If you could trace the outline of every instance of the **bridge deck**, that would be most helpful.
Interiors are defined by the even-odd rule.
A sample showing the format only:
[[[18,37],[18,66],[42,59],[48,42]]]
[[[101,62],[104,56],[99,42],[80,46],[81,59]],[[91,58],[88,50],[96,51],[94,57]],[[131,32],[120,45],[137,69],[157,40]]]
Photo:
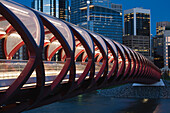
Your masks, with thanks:
[[[27,63],[27,61],[21,60],[0,60],[0,91],[5,90],[15,81],[22,71],[23,70]],[[45,75],[45,84],[51,84],[53,81],[57,76],[60,72],[63,66],[64,66],[64,62],[59,62],[49,61],[51,62],[44,61]],[[84,70],[87,64],[88,63],[84,63],[76,62],[76,76],[75,80],[78,80],[79,76],[80,77]],[[36,71],[34,71],[31,76],[23,87],[28,87],[37,85],[36,84]],[[95,65],[96,75],[100,69],[102,64],[98,63],[96,63]],[[62,83],[67,82],[68,82],[69,78],[69,72],[68,72],[66,77],[63,79]],[[86,79],[90,78],[88,77],[90,76],[86,76]],[[111,68],[111,63],[110,66]]]

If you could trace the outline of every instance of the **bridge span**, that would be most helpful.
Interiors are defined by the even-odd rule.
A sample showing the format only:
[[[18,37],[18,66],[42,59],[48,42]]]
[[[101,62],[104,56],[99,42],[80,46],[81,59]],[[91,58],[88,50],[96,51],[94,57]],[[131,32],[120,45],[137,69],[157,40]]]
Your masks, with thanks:
[[[114,85],[137,82],[136,83],[152,84],[160,80],[161,76],[160,70],[150,61],[142,55],[121,44],[99,34],[92,32],[56,18],[50,16],[41,12],[36,11],[27,7],[11,1],[5,0],[0,0],[0,40],[2,44],[1,49],[2,53],[0,63],[0,112],[19,112],[31,109],[57,101],[72,97],[80,94],[89,92],[94,90],[112,86]],[[26,54],[27,58],[24,60]],[[21,60],[16,60],[17,58]]]

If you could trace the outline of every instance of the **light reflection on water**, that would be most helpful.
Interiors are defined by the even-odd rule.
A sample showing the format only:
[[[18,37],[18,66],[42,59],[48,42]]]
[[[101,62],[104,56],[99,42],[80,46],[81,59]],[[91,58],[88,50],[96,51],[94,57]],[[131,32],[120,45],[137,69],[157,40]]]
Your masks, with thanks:
[[[126,98],[122,99],[118,98],[106,97],[99,95],[95,92],[92,93],[83,95],[80,95],[76,97],[59,102],[54,103],[49,105],[44,106],[39,108],[24,112],[25,113],[170,113],[170,99],[128,99]]]

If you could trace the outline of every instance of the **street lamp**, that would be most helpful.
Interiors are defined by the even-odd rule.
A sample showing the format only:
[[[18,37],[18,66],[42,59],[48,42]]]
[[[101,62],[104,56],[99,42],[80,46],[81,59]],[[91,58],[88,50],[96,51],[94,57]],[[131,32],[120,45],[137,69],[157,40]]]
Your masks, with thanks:
[[[89,10],[90,0],[87,0],[87,29],[89,29],[89,20],[90,22],[89,14]]]
[[[71,11],[71,7],[69,5],[68,7],[68,21],[70,22]]]
[[[152,58],[152,34],[150,34],[150,58]]]

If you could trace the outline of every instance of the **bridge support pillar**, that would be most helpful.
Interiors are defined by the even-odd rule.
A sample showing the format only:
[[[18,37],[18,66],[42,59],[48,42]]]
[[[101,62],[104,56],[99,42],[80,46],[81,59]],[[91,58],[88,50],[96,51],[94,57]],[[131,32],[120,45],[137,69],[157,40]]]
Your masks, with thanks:
[[[160,81],[153,84],[145,84],[133,83],[132,86],[135,87],[144,87],[142,86],[147,87],[156,87],[154,86],[159,87],[164,87],[165,85],[162,79],[160,79]]]

